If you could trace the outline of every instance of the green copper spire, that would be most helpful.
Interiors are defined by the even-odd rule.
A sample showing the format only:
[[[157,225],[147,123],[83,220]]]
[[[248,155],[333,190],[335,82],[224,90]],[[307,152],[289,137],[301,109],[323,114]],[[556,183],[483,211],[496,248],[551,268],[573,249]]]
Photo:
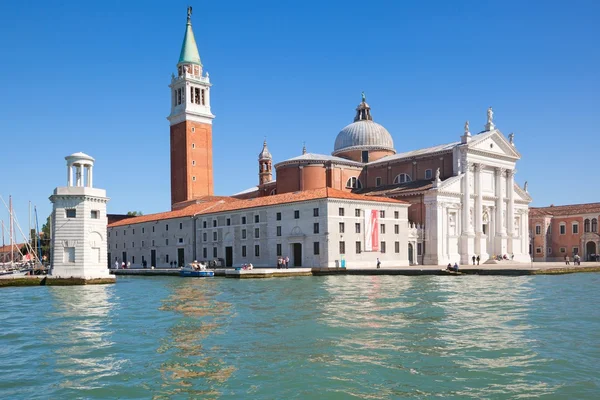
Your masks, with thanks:
[[[187,10],[187,21],[185,34],[178,64],[182,64],[189,63],[193,64],[202,65],[191,25],[191,21],[192,7],[190,6]]]

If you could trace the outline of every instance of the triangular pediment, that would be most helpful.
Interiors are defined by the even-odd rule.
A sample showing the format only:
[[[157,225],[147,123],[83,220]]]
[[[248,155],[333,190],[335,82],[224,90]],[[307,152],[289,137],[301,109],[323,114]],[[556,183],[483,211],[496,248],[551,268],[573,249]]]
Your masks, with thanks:
[[[483,152],[487,154],[494,155],[516,159],[522,158],[515,148],[498,129],[489,132],[485,132],[477,135],[468,143],[469,150]]]

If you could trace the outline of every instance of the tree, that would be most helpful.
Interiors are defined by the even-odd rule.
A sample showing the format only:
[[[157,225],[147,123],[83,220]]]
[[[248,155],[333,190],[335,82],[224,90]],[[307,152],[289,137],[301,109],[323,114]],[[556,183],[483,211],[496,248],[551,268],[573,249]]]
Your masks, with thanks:
[[[127,216],[141,216],[144,214],[140,211],[128,211],[127,214]]]

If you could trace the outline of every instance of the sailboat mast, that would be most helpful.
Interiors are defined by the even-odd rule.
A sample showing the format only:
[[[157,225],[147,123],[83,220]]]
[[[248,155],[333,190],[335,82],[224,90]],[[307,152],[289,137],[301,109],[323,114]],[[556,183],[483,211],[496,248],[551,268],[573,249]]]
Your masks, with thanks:
[[[2,229],[2,246],[4,252],[5,242],[4,225],[4,221],[2,220],[0,220],[1,225]],[[2,259],[3,264],[5,261],[5,257],[3,254]]]
[[[13,245],[14,247],[13,238],[14,234],[13,233],[14,228],[13,225],[13,214],[12,201],[12,197],[13,196],[9,195],[9,232],[10,244],[11,264],[14,263],[14,252]]]

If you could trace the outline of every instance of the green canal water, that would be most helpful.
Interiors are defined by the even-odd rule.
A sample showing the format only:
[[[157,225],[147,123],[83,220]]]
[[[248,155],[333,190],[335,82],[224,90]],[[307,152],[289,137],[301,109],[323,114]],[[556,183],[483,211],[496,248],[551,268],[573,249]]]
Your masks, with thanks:
[[[0,292],[0,399],[193,399],[308,399],[482,398],[501,399],[534,397],[564,399],[600,399],[600,274],[576,274],[564,276],[500,277],[470,276],[417,277],[355,276],[283,278],[258,280],[120,277],[115,286],[3,288]]]

